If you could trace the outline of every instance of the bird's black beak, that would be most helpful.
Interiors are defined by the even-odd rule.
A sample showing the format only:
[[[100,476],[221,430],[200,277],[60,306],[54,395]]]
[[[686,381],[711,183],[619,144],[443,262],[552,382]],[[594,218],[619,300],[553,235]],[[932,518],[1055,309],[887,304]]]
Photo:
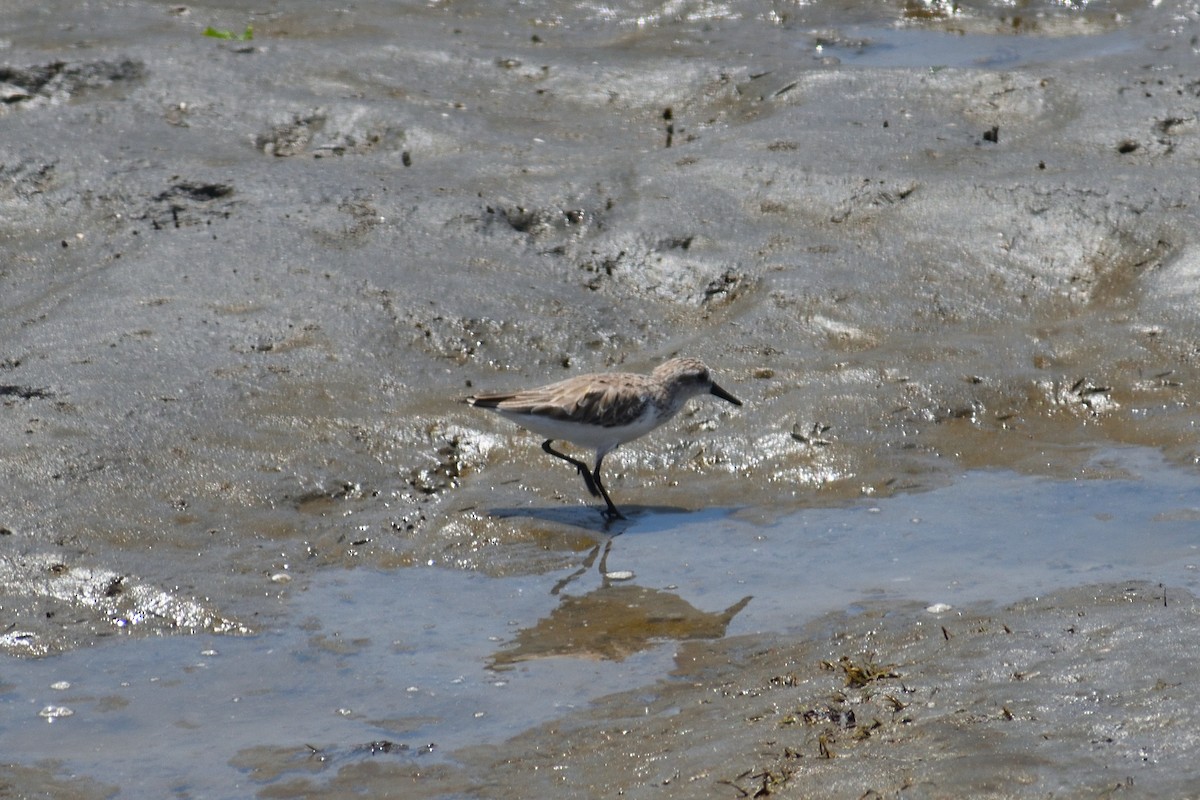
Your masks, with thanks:
[[[714,383],[711,388],[710,393],[737,406],[743,405],[742,402],[718,385]]]

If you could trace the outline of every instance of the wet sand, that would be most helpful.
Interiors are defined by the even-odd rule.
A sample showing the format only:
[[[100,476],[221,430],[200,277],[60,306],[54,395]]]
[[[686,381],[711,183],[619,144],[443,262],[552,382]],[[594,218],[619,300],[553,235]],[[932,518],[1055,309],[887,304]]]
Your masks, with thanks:
[[[175,635],[248,647],[336,617],[328,582],[389,575],[398,610],[422,600],[405,576],[432,569],[487,578],[449,617],[483,617],[512,586],[533,579],[542,602],[493,635],[543,661],[571,660],[554,643],[578,618],[570,575],[594,570],[609,534],[574,473],[540,454],[536,440],[458,402],[472,391],[503,390],[607,368],[646,370],[675,353],[702,357],[745,408],[696,404],[668,429],[606,458],[609,489],[645,543],[735,510],[739,535],[705,544],[702,559],[744,574],[751,558],[791,558],[806,576],[808,535],[831,542],[840,522],[807,529],[804,512],[862,514],[863,503],[930,497],[940,532],[1003,553],[1061,523],[1054,510],[1000,525],[970,501],[937,495],[980,470],[1050,482],[1096,481],[1124,492],[1132,541],[1197,521],[1198,254],[1197,11],[1189,4],[1004,5],[708,4],[304,4],[265,10],[139,2],[86,6],[17,2],[6,7],[0,47],[0,457],[0,647],[23,672],[1,697],[14,710],[0,736],[28,740],[27,725],[47,725],[38,676],[93,652],[110,653],[113,680]],[[739,620],[797,600],[783,575],[771,572],[753,591],[650,578],[656,563],[649,552],[586,611],[615,630],[633,605],[643,653],[703,632],[715,683],[761,684],[747,651],[821,648],[811,628],[738,630]],[[1030,601],[1012,613],[1041,637],[1068,612],[1103,615],[1135,580],[1138,615],[1112,624],[1133,631],[1159,618],[1153,588],[1164,582],[1172,616],[1191,608],[1190,550],[1171,538],[1173,566],[1136,556],[1095,590],[1069,540],[1051,608]],[[812,771],[812,737],[797,739],[806,769],[756,744],[761,726],[731,740],[750,773],[706,771],[709,789],[817,792],[802,772],[849,796],[908,792],[901,783],[866,780],[845,754],[879,747],[832,717],[815,725],[837,756]],[[520,795],[512,764],[537,765],[555,723],[512,708],[506,729],[438,763],[428,792],[488,794],[478,770]],[[134,795],[136,782],[26,754],[4,767],[0,785],[86,796]],[[903,651],[919,610],[904,604],[945,594],[941,577],[890,594],[896,622],[879,664]],[[611,754],[599,744],[570,746],[577,794],[638,783],[603,770]],[[267,775],[251,788],[266,797],[300,791],[284,769],[214,751],[196,761]],[[379,768],[368,730],[353,730],[338,763],[348,777]],[[990,699],[982,735],[959,740],[974,759],[1011,746]],[[946,732],[928,737],[911,785],[952,786],[930,754],[945,746]],[[1165,678],[1156,719],[1182,741],[1191,721],[1166,711],[1190,683]],[[1117,642],[1109,653],[1121,699],[1145,689],[1123,672],[1140,654]],[[614,693],[653,683],[665,666],[652,658],[605,685]],[[920,675],[950,675],[958,655],[933,648],[908,658]],[[378,733],[406,746],[395,769],[422,771],[410,725]],[[454,674],[489,675],[514,651],[490,648]],[[973,792],[1070,795],[1042,778]],[[645,794],[685,792],[671,775],[639,774]],[[1071,738],[1036,776],[1059,771],[1086,745]],[[978,563],[934,553],[931,558],[969,583]],[[752,550],[782,524],[793,533],[786,552]],[[1148,785],[1168,792],[1182,767],[1167,757]],[[560,721],[586,731],[621,699]],[[998,620],[1005,614],[973,595],[963,619]],[[1138,492],[1139,474],[1176,486],[1174,497]],[[303,743],[263,737],[263,748],[289,760]],[[186,783],[191,796],[241,796],[201,782]],[[616,664],[623,650],[599,648],[590,657]],[[701,714],[694,724],[714,735],[723,722]],[[52,723],[82,735],[81,714]],[[1110,784],[1070,781],[1084,797]],[[297,616],[306,592],[328,599]],[[1087,508],[1066,508],[1060,519],[1090,519]],[[129,736],[149,741],[152,714]],[[678,774],[704,773],[698,754]]]

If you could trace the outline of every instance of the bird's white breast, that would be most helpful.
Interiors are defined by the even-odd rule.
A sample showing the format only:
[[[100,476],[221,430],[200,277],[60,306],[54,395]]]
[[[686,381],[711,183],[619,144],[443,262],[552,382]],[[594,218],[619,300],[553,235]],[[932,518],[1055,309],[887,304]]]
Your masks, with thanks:
[[[516,413],[496,408],[501,415],[519,425],[550,439],[567,441],[579,446],[605,452],[648,433],[659,425],[660,421],[653,404],[648,404],[642,414],[629,425],[607,427],[596,424],[532,414]]]

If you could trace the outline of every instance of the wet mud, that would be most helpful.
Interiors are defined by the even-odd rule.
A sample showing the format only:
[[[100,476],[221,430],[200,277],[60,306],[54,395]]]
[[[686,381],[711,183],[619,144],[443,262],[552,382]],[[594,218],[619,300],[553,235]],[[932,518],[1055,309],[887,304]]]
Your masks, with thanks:
[[[784,582],[702,598],[643,581],[649,565],[625,565],[586,588],[604,543],[627,528],[607,526],[573,471],[540,453],[538,440],[460,402],[468,394],[542,384],[588,370],[648,370],[674,354],[702,357],[744,408],[695,404],[668,427],[605,458],[607,487],[636,530],[729,508],[768,540],[800,513],[937,492],[970,471],[1005,470],[1046,480],[1126,480],[1130,469],[1097,456],[1121,448],[1160,454],[1175,474],[1196,477],[1200,454],[1196,415],[1200,376],[1197,11],[1192,3],[896,3],[354,4],[245,9],[216,5],[16,3],[6,5],[0,49],[0,646],[7,659],[54,659],[123,639],[210,635],[247,646],[295,625],[295,604],[330,575],[443,569],[507,581],[554,576],[556,609],[519,618],[521,634],[477,657],[478,666],[519,670],[549,659],[636,661],[665,640],[756,670],[738,620],[792,591]],[[847,753],[879,754],[885,737],[910,747],[886,706],[855,693],[839,705],[819,693],[795,701],[796,758],[766,747],[762,727],[745,726],[738,769],[706,772],[697,755],[678,771],[738,793],[819,791],[809,778],[848,793],[944,792],[935,751],[956,736],[937,714],[914,718],[928,749],[906,785],[845,769]],[[385,779],[365,732],[315,766],[289,744],[266,743],[241,769],[281,776],[291,767],[249,765],[255,759],[299,759],[327,780]],[[912,663],[954,691],[951,649],[916,653],[898,632],[887,648],[827,653],[827,676],[808,660],[802,681],[838,678],[843,654],[858,664]],[[596,775],[611,756],[602,738],[568,747],[585,765],[559,777],[578,790],[684,791],[674,774]],[[4,767],[0,785],[107,797],[112,786],[33,759]],[[987,702],[979,724],[954,730],[1000,752],[1031,730],[1032,711]],[[1191,522],[1200,503],[1184,488],[1176,501],[1140,501],[1173,525]],[[437,792],[487,793],[455,763],[437,763]],[[1115,781],[1072,783],[1102,794],[1126,779],[1171,793],[1164,772],[1121,770]],[[1026,789],[980,783],[977,791],[1068,794],[1028,760]],[[520,793],[502,758],[481,744],[471,764]],[[1071,575],[1057,606],[1106,615]],[[1129,605],[1150,615],[1152,590],[1140,585]],[[920,611],[901,608],[883,620],[912,627]],[[715,540],[703,559],[740,561]],[[550,728],[510,745],[542,749]],[[985,541],[1011,534],[970,518]],[[809,630],[793,642],[760,646],[816,648]],[[993,608],[972,617],[994,637]],[[947,648],[985,635],[953,630]],[[1049,637],[1050,612],[1028,624]],[[851,730],[841,709],[862,702]],[[604,620],[582,637],[578,619]]]
[[[1084,587],[1001,607],[939,610],[911,605],[871,605],[816,620],[800,636],[779,640],[755,636],[680,646],[670,678],[601,700],[588,709],[527,733],[515,740],[462,754],[480,796],[504,797],[562,793],[569,796],[694,797],[1045,797],[1100,797],[1129,792],[1141,796],[1188,796],[1194,789],[1197,769],[1190,755],[1196,746],[1195,668],[1188,633],[1198,622],[1195,597],[1150,584]]]

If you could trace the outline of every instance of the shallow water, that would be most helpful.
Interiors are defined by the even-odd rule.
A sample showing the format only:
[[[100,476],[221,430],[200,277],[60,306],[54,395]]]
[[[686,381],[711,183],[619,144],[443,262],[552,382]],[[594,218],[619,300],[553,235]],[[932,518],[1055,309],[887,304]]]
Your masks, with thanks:
[[[1109,452],[1095,463],[1130,473],[1120,480],[1048,481],[1003,471],[968,471],[950,487],[842,509],[810,509],[789,516],[766,528],[738,524],[734,519],[698,521],[686,515],[665,515],[619,539],[609,564],[633,565],[639,579],[653,585],[671,584],[706,607],[721,607],[750,591],[756,598],[731,624],[729,634],[784,630],[792,623],[803,624],[816,614],[847,607],[863,599],[906,599],[958,605],[990,598],[1001,602],[1064,587],[1137,578],[1200,589],[1200,541],[1195,524],[1200,517],[1200,494],[1193,475],[1166,467],[1157,454],[1139,449]]]
[[[924,29],[871,26],[850,26],[840,30],[836,37],[817,36],[808,46],[818,58],[838,58],[842,64],[864,67],[905,68],[974,68],[992,70],[1012,69],[1056,61],[1097,58],[1132,50],[1138,43],[1128,30],[1072,36],[1038,36],[972,33]]]
[[[827,612],[876,601],[964,604],[983,599],[1006,601],[1085,583],[1142,580],[1200,591],[1200,498],[1193,473],[1169,466],[1153,451],[1120,448],[1095,459],[1096,480],[1049,480],[1000,471],[971,471],[946,488],[835,509],[807,509],[763,526],[725,510],[638,515],[602,558],[559,573],[505,578],[434,568],[328,573],[289,599],[285,625],[253,637],[185,636],[119,641],[46,659],[9,661],[0,686],[0,748],[15,762],[59,761],[51,772],[80,775],[123,789],[123,796],[239,797],[321,765],[377,758],[433,765],[465,746],[494,743],[570,712],[603,695],[647,684],[670,673],[678,639],[794,630]],[[569,606],[577,613],[569,637],[548,621]],[[616,591],[649,609],[642,612],[598,601]]]

